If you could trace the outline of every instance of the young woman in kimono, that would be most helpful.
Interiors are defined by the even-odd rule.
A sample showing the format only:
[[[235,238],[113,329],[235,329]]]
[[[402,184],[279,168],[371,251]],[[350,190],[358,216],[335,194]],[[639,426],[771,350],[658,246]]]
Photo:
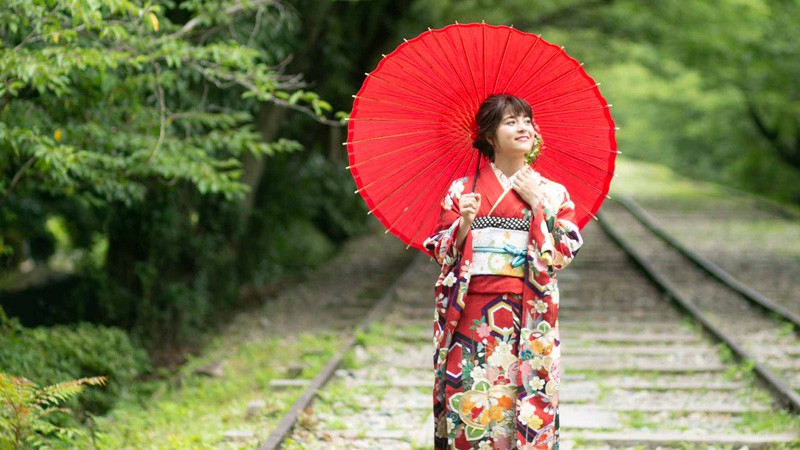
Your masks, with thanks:
[[[582,239],[574,219],[574,205],[564,187],[541,176],[525,162],[535,157],[542,142],[527,101],[503,93],[486,99],[476,114],[477,136],[475,147],[492,162],[479,171],[477,175],[456,180],[443,200],[441,216],[436,231],[425,241],[425,247],[442,267],[435,286],[436,314],[434,329],[436,383],[434,393],[435,440],[437,449],[558,449],[558,398],[560,367],[559,337],[557,316],[559,299],[555,272],[568,264],[581,246]]]

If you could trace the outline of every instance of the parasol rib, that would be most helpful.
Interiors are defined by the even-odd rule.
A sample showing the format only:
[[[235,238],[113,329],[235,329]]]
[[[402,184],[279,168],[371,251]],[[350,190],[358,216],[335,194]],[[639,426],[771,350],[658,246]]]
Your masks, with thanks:
[[[364,185],[354,192],[358,193],[370,187],[374,184],[382,181],[404,170],[411,165],[420,161],[437,153],[438,149],[432,149],[420,154],[399,167],[395,167],[394,170],[386,173]],[[447,153],[442,151],[440,157],[435,160],[437,161],[443,156],[447,156]]]
[[[382,153],[348,166],[345,168],[348,169],[355,168],[382,158],[396,154],[416,147],[420,147],[419,142],[413,142],[398,148]],[[432,149],[425,153],[427,154],[436,151],[436,149]]]
[[[570,196],[573,203],[590,216],[596,220],[598,218],[591,212],[592,211],[574,198],[574,197]],[[592,185],[588,184],[587,185],[595,189],[599,189]],[[563,167],[559,166],[552,166],[557,167],[564,171]],[[582,179],[576,178],[580,181],[586,184]],[[602,198],[607,197],[603,192]],[[565,172],[572,175],[569,171]]]
[[[577,203],[575,203],[575,204],[594,220],[598,220],[597,216],[593,213],[592,214],[591,210],[581,204]]]
[[[455,73],[457,78],[463,89],[468,95],[470,94],[469,90],[464,82],[461,77],[461,73],[462,71],[457,68],[450,58],[450,54],[441,44],[437,35],[431,31],[429,35],[433,36],[433,40],[437,45],[445,57],[444,59],[446,60],[450,67]],[[471,98],[469,100],[471,104],[477,100]],[[427,45],[427,41],[422,41],[426,43]],[[464,108],[465,110],[468,108]]]
[[[567,138],[556,135],[550,135],[548,143],[555,139],[556,140],[573,144],[578,145],[585,148],[590,148],[596,150],[607,150],[607,147],[600,147],[596,145]]]
[[[586,186],[604,195],[605,194],[601,189],[594,185],[585,181],[585,180],[555,161],[551,158],[546,157],[543,153],[538,158],[546,159],[555,167],[559,168],[562,172],[567,174],[580,182]]]
[[[415,131],[404,133],[390,134],[392,135],[377,136],[372,138],[368,138],[351,141],[346,142],[347,146],[348,145],[365,142],[371,142],[383,140],[398,137],[403,137],[424,134],[431,133],[431,130],[423,130],[419,131]]]
[[[486,28],[485,22],[482,22],[481,31],[481,50],[482,64],[483,66],[481,72],[483,78],[483,82],[481,85],[481,98],[487,98],[486,91],[485,92],[486,84],[486,74],[487,70],[486,63],[486,47],[485,26]]]
[[[432,188],[441,177],[449,171],[446,170],[439,170],[434,182],[427,185],[412,201],[391,223],[386,230],[391,230],[400,218],[406,214],[410,210],[412,205],[424,197],[422,195]],[[417,230],[411,239],[412,243],[416,237],[417,233],[421,230],[428,220],[431,211],[437,211],[433,208],[428,211],[429,214],[421,221],[412,220],[417,219],[419,214],[413,217],[410,223],[418,223],[422,225],[417,227]],[[440,188],[437,198],[441,198],[443,194],[449,187],[452,182],[452,178]],[[453,159],[440,169],[448,169],[453,162],[459,162],[455,159]],[[466,167],[468,167],[474,158],[471,157],[470,159],[466,160]],[[453,173],[458,173],[460,165],[458,163]]]
[[[458,97],[458,101],[454,101],[450,99],[453,105],[455,105],[453,109],[459,113],[459,117],[463,119],[470,120],[464,115],[464,111],[469,108],[467,108],[464,102],[465,100],[462,98]],[[411,49],[416,53],[420,60],[425,62],[429,67],[433,67],[421,53],[415,48]],[[444,85],[438,88],[442,92],[448,94],[452,90],[448,85]],[[445,77],[439,73],[439,76],[434,78],[436,81],[440,81],[445,80]],[[427,49],[428,47],[427,42],[423,42]],[[463,88],[463,81],[462,86]]]
[[[507,29],[506,34],[506,41],[504,46],[502,55],[500,61],[500,65],[497,72],[502,74],[502,70],[505,63],[506,55],[512,33],[510,29]],[[497,93],[497,84],[499,77],[495,76],[495,82],[493,86],[492,93]]]
[[[540,127],[545,127],[549,129],[554,128],[584,129],[603,130],[610,131],[614,130],[614,127],[604,126],[592,126],[569,124],[568,122],[567,124],[559,122],[560,123],[540,123],[538,120],[537,123]]]
[[[537,115],[537,117],[548,111],[552,112],[554,110],[566,112],[569,112],[570,110],[563,109],[571,105],[579,104],[594,103],[591,98],[582,97],[578,97],[562,103],[558,104],[557,106],[549,103],[544,104],[540,104],[539,112]],[[607,116],[604,114],[595,118],[601,118],[607,121]],[[549,112],[548,115],[552,115]]]
[[[527,51],[523,58],[517,65],[514,69],[514,71],[507,81],[502,91],[506,92],[510,83],[516,76],[520,68],[525,62],[533,50],[538,44],[541,40],[541,38],[537,37],[531,46]]]
[[[522,97],[531,97],[535,95],[543,89],[548,86],[576,72],[582,68],[582,65],[578,65],[565,72],[553,79],[543,84],[535,87],[537,88],[529,93],[524,91],[519,94]],[[546,66],[542,66],[538,72],[530,77],[533,78]],[[547,64],[554,59],[558,55],[554,55],[554,57],[548,60]]]
[[[553,60],[561,54],[558,52],[554,52],[533,74],[529,75],[527,79],[530,80],[535,80],[539,73],[541,73]],[[527,82],[526,85],[528,84]],[[525,95],[520,95],[523,96]]]
[[[368,75],[371,77],[381,81],[389,85],[410,93],[416,97],[428,100],[432,97],[408,88],[401,85],[400,84],[381,77],[379,72],[376,71]],[[454,101],[449,97],[447,92],[442,92],[440,87],[435,86],[418,77],[413,73],[406,70],[404,65],[398,63],[398,67],[411,77],[420,82],[427,85],[437,93],[445,94],[448,100],[453,104],[457,106],[458,102]],[[441,104],[431,103],[438,106]]]
[[[462,32],[462,28],[458,27],[458,33],[457,33],[461,42],[460,48],[461,48],[464,57],[468,67],[472,67],[471,66],[469,58],[463,38]],[[478,88],[477,83],[473,74],[473,70],[466,70],[469,74],[473,84],[474,91],[478,96]],[[485,96],[478,99],[479,102],[483,100]]]
[[[553,155],[557,154],[566,159],[572,158],[578,155],[582,157],[588,157],[595,161],[602,163],[606,163],[610,160],[607,157],[603,158],[599,158],[595,155],[592,155],[579,149],[575,149],[561,148],[557,146],[547,146],[542,153],[546,152]],[[598,166],[597,170],[605,170],[607,169]]]
[[[583,156],[593,156],[583,152],[577,151],[577,149],[570,151],[562,149],[556,146],[548,145],[545,151],[548,153],[559,153],[568,156],[575,154],[579,154]],[[596,165],[592,162],[585,159],[581,159],[579,163],[587,165],[597,170],[602,172],[607,173],[607,168],[601,167]],[[607,162],[607,159],[601,159],[601,161]]]
[[[550,112],[538,113],[537,117],[549,116],[558,115],[566,113],[579,112],[585,111],[600,110],[608,110],[610,107],[610,105],[602,105],[604,106],[589,107],[572,109],[568,110],[562,110]]]
[[[570,96],[582,94],[586,92],[590,92],[596,89],[596,85],[592,86],[588,86],[579,90],[570,91],[548,98],[536,101],[537,102],[531,102],[530,105],[534,109],[539,106],[545,104],[564,98],[570,97]],[[586,99],[580,99],[577,101],[584,100]],[[570,104],[569,102],[565,104]],[[563,104],[559,106],[564,106]]]
[[[385,197],[371,209],[370,209],[369,213],[371,213],[378,208],[382,204],[389,199],[398,193],[401,189],[405,187],[410,183],[415,180],[432,167],[434,167],[434,164],[440,160],[444,157],[449,155],[445,152],[443,152],[430,164],[424,169],[416,173],[402,184],[396,188]]]
[[[406,75],[424,84],[438,94],[444,94],[447,100],[448,100],[454,105],[461,105],[460,99],[450,97],[451,91],[447,89],[447,85],[440,85],[433,81],[440,81],[442,77],[435,78],[431,81],[421,77],[417,74],[407,69],[410,67],[416,68],[419,72],[424,70],[424,68],[420,68],[417,62],[412,58],[404,58],[397,62],[397,67]],[[421,57],[420,57],[421,61],[428,62]],[[413,93],[419,96],[420,92],[415,92]],[[419,57],[419,52],[414,51]],[[430,62],[426,66],[431,67]],[[430,97],[430,95],[426,95],[426,99]]]
[[[375,117],[360,117],[356,118],[349,118],[345,120],[349,121],[363,121],[385,122],[389,122],[396,123],[394,122],[409,123],[429,123],[431,119],[399,118]]]
[[[422,221],[415,223],[420,223],[421,225],[417,227],[417,229],[409,242],[414,242],[417,236],[424,226],[430,219],[431,214],[439,211],[433,208],[428,210],[425,216]],[[455,177],[453,175],[450,179],[438,193],[437,198],[443,198],[446,192],[454,181]],[[476,152],[475,151],[466,164],[467,169],[471,164]],[[459,172],[455,171],[454,174]],[[413,218],[416,219],[416,216]]]
[[[426,109],[419,107],[420,108],[410,105],[387,101],[382,99],[373,98],[364,96],[357,95],[353,97],[360,100],[366,100],[373,101],[377,103],[385,104],[394,106],[415,111],[426,113],[430,113],[430,109]]]

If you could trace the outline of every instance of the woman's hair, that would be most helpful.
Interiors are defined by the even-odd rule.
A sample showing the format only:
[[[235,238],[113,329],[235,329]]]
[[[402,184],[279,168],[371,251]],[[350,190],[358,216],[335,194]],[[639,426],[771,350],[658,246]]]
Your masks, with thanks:
[[[532,109],[526,100],[509,94],[492,94],[480,106],[475,117],[476,126],[475,133],[476,138],[473,141],[473,145],[480,153],[491,161],[495,160],[495,152],[488,140],[494,137],[494,134],[505,114],[509,113],[515,116],[523,115],[532,118]]]

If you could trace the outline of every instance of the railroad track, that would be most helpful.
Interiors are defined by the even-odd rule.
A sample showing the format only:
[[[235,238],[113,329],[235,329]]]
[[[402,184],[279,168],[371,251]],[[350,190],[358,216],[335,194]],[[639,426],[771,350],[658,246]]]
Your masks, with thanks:
[[[609,204],[613,216],[602,223],[607,234],[620,245],[628,247],[627,252],[655,283],[667,292],[679,308],[684,310],[718,341],[722,342],[740,361],[753,366],[755,374],[779,404],[800,414],[800,362],[797,357],[800,353],[800,315],[750,288],[699,254],[681,244],[678,240],[671,236],[630,199],[624,198],[622,202]],[[660,239],[652,239],[653,234]]]
[[[358,323],[338,354],[334,356],[315,379],[299,385],[287,380],[288,384],[303,388],[303,393],[265,443],[259,446],[259,450],[288,449],[410,449],[413,441],[426,448],[427,431],[432,430],[431,404],[432,372],[431,336],[433,312],[430,299],[433,283],[436,279],[435,266],[420,254],[399,275],[383,296],[367,313],[365,319]],[[380,345],[369,344],[377,334],[385,341]],[[275,387],[284,388],[279,379]]]
[[[800,343],[790,321],[751,303],[688,260],[686,255],[658,237],[621,204],[607,202],[600,224],[591,224],[585,229],[586,245],[571,266],[562,272],[560,316],[564,373],[561,390],[562,448],[741,448],[800,448],[800,422],[788,411],[797,407],[797,391],[800,386]],[[432,448],[430,328],[432,314],[430,295],[437,268],[422,256],[408,267],[372,313],[370,321],[381,325],[351,340],[336,362],[332,360],[323,382],[306,386],[305,399],[316,398],[312,411],[300,406],[260,449],[360,449],[391,450]]]
[[[574,262],[562,275],[562,302],[560,312],[564,374],[561,388],[563,404],[561,409],[563,448],[687,448],[800,448],[800,435],[795,427],[800,423],[785,409],[788,399],[751,373],[755,363],[737,359],[729,343],[750,349],[769,341],[766,336],[779,336],[768,352],[764,346],[758,356],[770,355],[770,361],[789,361],[794,357],[781,345],[797,337],[780,324],[778,330],[766,330],[741,324],[741,318],[764,313],[699,270],[680,253],[656,237],[620,204],[606,203],[600,222],[585,229],[586,245]],[[707,330],[705,321],[727,333],[722,341]],[[731,329],[740,333],[731,338]],[[784,368],[793,364],[776,364]]]

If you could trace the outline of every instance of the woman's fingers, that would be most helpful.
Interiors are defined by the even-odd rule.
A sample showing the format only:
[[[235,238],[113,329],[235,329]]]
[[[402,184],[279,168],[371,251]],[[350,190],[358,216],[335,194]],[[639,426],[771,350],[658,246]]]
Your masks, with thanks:
[[[461,197],[461,204],[465,206],[469,205],[472,206],[479,206],[480,204],[480,194],[465,194],[465,195]]]
[[[464,194],[460,199],[460,211],[462,215],[467,219],[471,221],[476,215],[480,207],[480,194],[474,193],[470,193],[468,194]]]

